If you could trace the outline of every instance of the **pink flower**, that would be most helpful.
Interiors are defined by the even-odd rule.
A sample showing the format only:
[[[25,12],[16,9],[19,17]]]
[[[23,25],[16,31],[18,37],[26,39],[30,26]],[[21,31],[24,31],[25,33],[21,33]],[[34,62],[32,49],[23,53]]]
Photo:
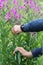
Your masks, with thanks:
[[[4,5],[4,3],[5,1],[7,5],[7,0],[0,0],[0,9],[2,9]]]
[[[17,12],[16,8],[12,8],[11,11],[11,12],[15,17],[17,13]]]
[[[34,11],[40,11],[40,7],[39,6],[35,6],[37,7],[34,7]]]
[[[34,2],[31,0],[29,1],[29,5],[32,9],[33,8],[36,6],[35,2]]]
[[[18,1],[17,0],[13,0],[14,5],[15,4],[18,4]]]
[[[37,5],[37,10],[40,11],[40,7],[38,6]]]
[[[38,33],[36,32],[34,32],[34,35]]]
[[[28,4],[30,2],[28,0],[24,0],[24,4]]]
[[[10,20],[11,18],[10,12],[8,12],[5,17],[8,22],[9,18]]]
[[[17,20],[21,19],[21,14],[17,14],[16,17]]]
[[[9,1],[5,0],[0,0],[2,2],[6,2],[7,3]]]
[[[0,8],[1,10],[3,6],[3,2],[0,1]]]
[[[34,11],[39,11],[40,9],[40,7],[36,5],[36,2],[31,0],[29,2],[29,7],[34,9]]]
[[[26,7],[24,6],[20,6],[19,9],[24,9]]]
[[[16,8],[13,8],[13,10],[12,8],[10,12],[13,14],[11,15],[17,19],[21,19],[21,14],[18,13]]]

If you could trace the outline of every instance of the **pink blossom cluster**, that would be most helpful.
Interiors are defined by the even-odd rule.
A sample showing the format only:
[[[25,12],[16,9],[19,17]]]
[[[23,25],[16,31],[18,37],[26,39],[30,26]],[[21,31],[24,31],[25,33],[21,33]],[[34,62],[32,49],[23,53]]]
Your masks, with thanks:
[[[24,0],[24,5],[20,6],[20,9],[24,9],[25,7],[25,5],[30,5],[28,7],[32,8],[33,9],[35,10],[33,11],[39,11],[40,9],[39,5],[38,7],[35,1],[31,0]]]
[[[40,9],[39,5],[38,7],[35,1],[31,0],[29,2],[30,9],[31,8],[35,9],[33,10],[35,11],[39,11]]]
[[[18,4],[18,0],[12,0],[14,4]]]
[[[24,0],[24,4],[29,4],[29,0]]]
[[[21,14],[19,14],[16,8],[13,8],[10,10],[11,11],[7,13],[5,17],[6,17],[6,20],[8,20],[12,18],[12,17],[18,20],[21,19]]]
[[[9,11],[5,16],[5,17],[7,21],[10,19],[11,19],[11,15]]]
[[[16,8],[12,8],[10,11],[12,14],[16,19],[20,19],[21,18],[21,14],[19,14]]]
[[[18,8],[22,10],[25,9],[25,5],[24,7],[23,5]]]
[[[9,9],[11,10],[7,13],[6,14],[5,18],[7,19],[5,20],[8,20],[12,18],[13,17],[17,19],[18,20],[22,18],[22,15],[17,11],[25,9],[27,5],[29,9],[30,8],[34,9],[34,11],[39,11],[40,9],[39,5],[38,7],[35,1],[31,0],[24,0],[24,4],[19,6],[20,3],[19,0],[12,0],[14,7],[13,5],[12,9]],[[9,6],[7,3],[8,0],[0,0],[0,9],[3,8],[4,4],[5,1],[8,6]]]
[[[7,3],[7,0],[0,0],[0,11],[3,7],[5,2]]]

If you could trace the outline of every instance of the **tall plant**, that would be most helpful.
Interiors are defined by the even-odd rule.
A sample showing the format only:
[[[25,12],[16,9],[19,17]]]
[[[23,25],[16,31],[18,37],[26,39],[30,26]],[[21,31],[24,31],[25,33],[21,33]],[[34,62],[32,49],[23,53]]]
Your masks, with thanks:
[[[22,56],[21,54],[17,52],[17,54],[15,55],[13,55],[13,50],[16,48],[14,47],[21,46],[25,48],[25,49],[29,51],[30,50],[41,45],[40,43],[39,45],[38,39],[38,35],[35,31],[35,33],[30,33],[32,32],[25,34],[27,33],[22,33],[18,35],[13,35],[11,30],[12,26],[16,23],[15,22],[27,23],[26,22],[38,17],[37,15],[40,13],[40,8],[36,2],[35,0],[34,1],[32,0],[0,0],[0,46],[1,54],[0,59],[2,59],[0,63],[0,64],[7,65],[35,65],[39,64],[35,62],[37,62],[36,58],[32,59],[27,58]]]

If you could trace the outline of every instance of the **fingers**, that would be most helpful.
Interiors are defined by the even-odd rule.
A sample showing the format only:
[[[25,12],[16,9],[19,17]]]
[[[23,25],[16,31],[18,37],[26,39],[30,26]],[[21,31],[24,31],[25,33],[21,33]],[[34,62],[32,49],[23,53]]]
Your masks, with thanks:
[[[22,32],[20,26],[21,25],[16,25],[12,28],[12,32],[15,34],[19,34],[18,33]]]
[[[21,54],[23,52],[23,48],[22,47],[19,47],[15,48],[15,49],[13,53],[14,55],[18,50]]]
[[[12,31],[15,35],[16,34],[16,30],[15,25],[12,29]]]
[[[18,47],[16,48],[15,49],[13,53],[14,54],[18,51]]]
[[[14,27],[11,28],[13,29],[11,29],[14,34]]]

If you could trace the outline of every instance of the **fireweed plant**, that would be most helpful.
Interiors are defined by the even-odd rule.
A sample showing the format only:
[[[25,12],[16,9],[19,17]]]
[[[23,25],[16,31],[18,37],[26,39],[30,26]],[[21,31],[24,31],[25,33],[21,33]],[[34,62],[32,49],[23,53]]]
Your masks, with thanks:
[[[35,1],[32,0],[24,0],[22,1],[23,3],[21,3],[21,1],[18,1],[18,0],[12,0],[12,1],[9,0],[9,1],[8,0],[0,0],[0,9],[2,11],[4,9],[5,12],[7,12],[5,13],[5,18],[6,18],[6,20],[12,19],[11,18],[13,18],[18,20],[20,19],[23,18],[23,15],[22,12],[23,12],[23,10],[25,10],[25,14],[28,14],[29,11],[29,9],[33,9],[34,12],[32,13],[35,14],[37,10],[37,12],[40,12],[40,7],[37,5]],[[12,5],[12,6],[11,6]],[[5,9],[4,8],[5,8]]]
[[[38,60],[40,59],[36,58],[30,58],[32,59],[24,57],[18,52],[17,51],[16,55],[13,55],[13,53],[14,49],[18,46],[22,46],[23,47],[28,51],[36,48],[41,46],[41,44],[43,41],[42,36],[43,38],[43,36],[42,32],[39,33],[33,32],[35,33],[28,32],[30,33],[22,33],[17,35],[13,35],[11,31],[12,26],[17,22],[25,23],[29,21],[40,17],[40,7],[37,3],[37,1],[33,0],[0,0],[0,65],[3,65],[1,64],[6,65],[38,65],[39,63],[40,62],[40,65],[41,65],[41,61]],[[40,60],[43,59],[42,57]],[[41,33],[41,35],[39,34]]]

